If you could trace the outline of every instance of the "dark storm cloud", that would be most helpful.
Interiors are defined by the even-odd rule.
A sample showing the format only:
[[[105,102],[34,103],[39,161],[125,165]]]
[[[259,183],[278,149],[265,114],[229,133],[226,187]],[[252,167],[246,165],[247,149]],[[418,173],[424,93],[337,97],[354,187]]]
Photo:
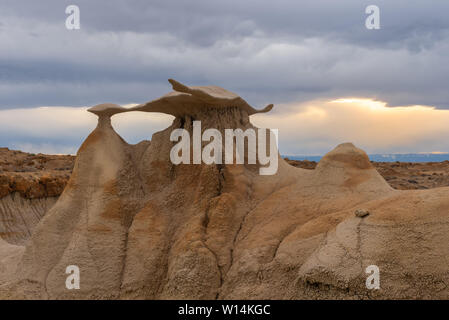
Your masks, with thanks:
[[[0,109],[46,105],[89,105],[106,101],[121,103],[141,102],[157,97],[170,89],[165,79],[172,77],[190,84],[215,84],[237,92],[256,105],[348,96],[361,96],[385,100],[391,105],[408,105],[415,104],[434,105],[439,108],[449,108],[449,18],[449,2],[432,0],[363,1],[359,0],[269,1],[136,1],[93,1],[89,0],[51,1],[30,1],[2,0],[0,6]],[[65,7],[70,4],[77,4],[81,10],[81,31],[69,31],[65,29]],[[365,29],[365,7],[371,4],[379,5],[381,12],[381,30],[375,31]]]
[[[258,30],[268,34],[283,37],[287,36],[298,37],[327,37],[357,42],[379,44],[386,43],[397,44],[415,37],[427,38],[424,47],[442,38],[440,32],[449,28],[447,16],[449,5],[446,0],[376,0],[344,0],[340,1],[324,0],[293,1],[289,0],[267,1],[256,0],[238,1],[234,0],[226,1],[191,0],[177,1],[118,0],[98,1],[84,0],[32,1],[3,0],[0,6],[4,14],[63,24],[65,17],[61,14],[69,4],[75,4],[82,8],[83,26],[102,31],[168,32],[192,43],[206,46],[223,37],[248,36]],[[382,11],[382,26],[388,30],[384,32],[372,33],[362,28],[365,18],[364,11],[367,6],[373,4],[378,5]]]

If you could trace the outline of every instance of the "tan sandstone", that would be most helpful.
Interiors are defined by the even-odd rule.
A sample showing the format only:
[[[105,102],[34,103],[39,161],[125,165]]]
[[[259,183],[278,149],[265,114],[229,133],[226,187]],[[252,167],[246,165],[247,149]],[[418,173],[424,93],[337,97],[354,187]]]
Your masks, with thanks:
[[[449,298],[448,282],[449,232],[449,188],[401,191],[393,189],[374,168],[365,153],[350,143],[341,144],[325,156],[314,170],[295,168],[280,159],[277,174],[263,177],[258,172],[259,165],[173,165],[168,158],[173,143],[168,140],[172,129],[181,128],[192,131],[192,120],[202,120],[202,129],[253,128],[248,116],[258,111],[248,106],[238,96],[216,87],[188,87],[171,81],[176,92],[137,107],[132,111],[165,112],[177,116],[170,127],[153,135],[152,140],[135,145],[127,144],[112,128],[109,117],[114,113],[130,111],[107,107],[100,110],[98,125],[79,149],[71,178],[57,202],[39,222],[25,247],[0,242],[0,252],[5,252],[5,259],[0,260],[0,297],[8,298],[49,299],[91,298],[110,299],[216,299],[413,298]],[[372,291],[365,287],[365,267],[376,264],[381,270],[381,289]],[[66,266],[76,264],[81,270],[81,290],[66,290]],[[371,213],[362,219],[353,215],[359,207]]]

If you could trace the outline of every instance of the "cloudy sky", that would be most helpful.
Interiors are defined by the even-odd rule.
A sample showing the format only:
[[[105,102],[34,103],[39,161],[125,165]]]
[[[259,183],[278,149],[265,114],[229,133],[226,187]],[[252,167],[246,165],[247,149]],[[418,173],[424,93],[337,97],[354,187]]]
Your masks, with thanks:
[[[95,117],[85,112],[85,108],[105,101],[124,105],[149,101],[171,90],[167,78],[174,78],[186,84],[199,85],[216,84],[239,94],[257,108],[273,102],[276,108],[269,114],[253,116],[255,125],[279,128],[280,147],[283,154],[323,154],[341,142],[352,141],[369,153],[424,152],[449,151],[449,0],[316,0],[240,1],[180,0],[174,1],[122,0],[39,0],[0,0],[0,145],[32,152],[75,153],[81,142],[95,125]],[[151,138],[151,134],[169,125],[172,118],[163,114],[140,114],[114,116],[114,127],[131,143]],[[368,30],[365,26],[365,7],[376,4],[380,9],[381,30]],[[81,13],[81,30],[66,30],[66,7],[72,4],[79,6]]]

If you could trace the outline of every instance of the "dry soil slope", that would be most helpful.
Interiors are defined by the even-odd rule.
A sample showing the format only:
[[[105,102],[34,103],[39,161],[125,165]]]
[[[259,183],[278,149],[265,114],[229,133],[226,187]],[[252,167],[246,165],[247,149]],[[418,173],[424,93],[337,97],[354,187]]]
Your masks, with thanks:
[[[53,155],[33,154],[7,149],[9,148],[0,148],[0,237],[11,244],[24,244],[31,234],[34,227],[39,221],[48,209],[56,203],[58,197],[62,192],[69,178],[73,165],[73,157],[66,155]]]

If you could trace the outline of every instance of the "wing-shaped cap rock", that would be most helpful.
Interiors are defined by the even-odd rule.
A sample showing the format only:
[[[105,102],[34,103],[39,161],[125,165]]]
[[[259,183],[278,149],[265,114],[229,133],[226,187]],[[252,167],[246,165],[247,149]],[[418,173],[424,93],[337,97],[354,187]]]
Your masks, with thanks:
[[[245,111],[250,115],[257,113],[269,112],[273,107],[272,103],[263,109],[258,110],[249,105],[246,101],[236,94],[217,86],[187,86],[170,78],[169,81],[175,91],[169,93],[155,100],[127,109],[131,111],[159,112],[178,116],[195,114],[207,108],[213,108],[236,107]]]
[[[95,114],[100,117],[101,116],[105,116],[110,117],[114,115],[115,114],[125,112],[129,110],[129,109],[120,106],[116,104],[106,103],[102,104],[99,104],[88,109],[87,111],[88,111]]]

